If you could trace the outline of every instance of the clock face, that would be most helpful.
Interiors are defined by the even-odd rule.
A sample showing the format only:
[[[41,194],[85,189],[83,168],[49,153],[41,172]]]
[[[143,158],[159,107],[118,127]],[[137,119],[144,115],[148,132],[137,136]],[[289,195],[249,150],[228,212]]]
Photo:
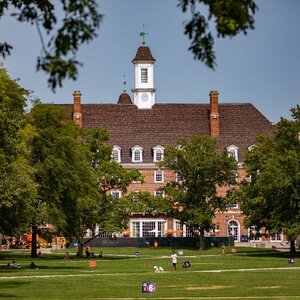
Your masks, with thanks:
[[[143,101],[147,101],[148,97],[148,94],[147,93],[143,93],[141,96],[141,98]]]

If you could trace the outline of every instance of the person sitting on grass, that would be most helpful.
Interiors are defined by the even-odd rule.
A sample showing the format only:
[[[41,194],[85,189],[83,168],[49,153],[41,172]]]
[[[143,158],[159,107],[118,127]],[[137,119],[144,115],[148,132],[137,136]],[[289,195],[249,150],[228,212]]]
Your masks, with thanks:
[[[14,262],[14,259],[12,263],[8,263],[7,266],[7,268],[16,269],[18,269],[22,267],[18,265],[17,265],[15,261]]]
[[[29,268],[32,269],[38,269],[37,265],[33,262],[32,261],[29,265]]]

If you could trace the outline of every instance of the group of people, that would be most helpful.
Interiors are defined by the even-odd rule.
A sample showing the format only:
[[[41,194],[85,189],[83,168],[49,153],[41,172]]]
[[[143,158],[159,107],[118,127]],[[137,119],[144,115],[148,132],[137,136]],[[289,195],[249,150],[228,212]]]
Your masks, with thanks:
[[[7,268],[12,269],[19,269],[22,267],[19,265],[13,260],[12,263],[8,263],[7,266]],[[37,265],[33,262],[32,262],[27,266],[31,269],[38,269]]]
[[[91,251],[90,245],[89,244],[86,248],[85,253],[86,251],[86,257],[87,259],[92,258],[97,258],[95,257],[99,258],[103,258],[104,256],[102,250],[98,256],[96,256],[94,252]]]

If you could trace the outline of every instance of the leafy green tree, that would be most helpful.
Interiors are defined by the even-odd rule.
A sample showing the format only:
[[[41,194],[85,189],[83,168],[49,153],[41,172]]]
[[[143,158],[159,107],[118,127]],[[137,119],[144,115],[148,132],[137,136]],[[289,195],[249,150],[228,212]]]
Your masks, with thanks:
[[[27,229],[29,210],[30,212],[30,199],[34,198],[36,190],[33,181],[33,171],[29,166],[27,149],[24,145],[24,141],[30,137],[30,130],[26,122],[25,108],[27,99],[30,95],[29,91],[20,87],[17,81],[10,78],[5,69],[0,66],[0,160],[0,232],[11,236],[23,234]]]
[[[199,231],[200,245],[200,249],[205,249],[204,236],[204,231],[214,228],[212,221],[216,211],[223,211],[227,208],[227,203],[223,197],[218,194],[217,188],[221,186],[226,186],[235,183],[236,162],[233,158],[229,156],[226,150],[222,150],[216,139],[206,136],[195,136],[179,139],[175,146],[171,145],[166,148],[164,159],[160,164],[161,167],[166,167],[176,172],[181,179],[167,184],[165,188],[166,199],[173,204],[173,216],[185,223],[192,229]]]
[[[8,13],[17,20],[21,22],[27,22],[36,26],[41,41],[42,49],[41,54],[37,59],[37,70],[43,70],[49,75],[48,84],[54,91],[57,86],[62,86],[62,81],[66,78],[76,80],[78,73],[78,68],[81,64],[76,58],[76,54],[79,48],[82,44],[87,43],[97,36],[97,32],[103,17],[98,10],[97,1],[93,0],[61,0],[54,5],[52,0],[3,0],[0,4],[0,17]],[[245,34],[250,30],[254,28],[254,15],[258,8],[254,0],[179,0],[178,5],[184,13],[191,11],[191,20],[185,23],[185,33],[191,41],[189,49],[194,55],[194,58],[203,62],[210,68],[215,68],[215,54],[213,48],[214,40],[212,32],[209,28],[213,20],[215,24],[215,29],[218,37],[233,37],[241,32]],[[11,53],[12,46],[3,41],[0,45],[0,55],[4,58]],[[62,10],[63,16],[60,20],[59,16]],[[60,27],[57,30],[57,23]]]
[[[53,105],[48,105],[37,103],[33,108],[30,114],[31,122],[35,127],[37,134],[31,142],[31,162],[35,169],[35,181],[38,193],[33,203],[34,211],[31,222],[32,226],[32,256],[36,256],[36,242],[35,238],[38,227],[41,223],[49,222],[57,226],[58,230],[63,233],[68,237],[71,231],[75,235],[82,213],[92,217],[93,203],[98,200],[99,196],[96,187],[96,178],[93,170],[81,146],[82,130],[72,122],[72,120],[67,118],[63,110]],[[48,220],[43,219],[46,210]]]
[[[213,49],[214,39],[212,32],[209,27],[212,26],[212,21],[215,25],[215,29],[218,37],[233,37],[238,34],[241,33],[247,34],[249,30],[254,29],[254,14],[259,8],[253,0],[179,0],[178,6],[180,6],[183,12],[190,10],[192,17],[190,21],[186,22],[185,27],[185,33],[191,41],[189,49],[194,55],[194,58],[203,62],[210,68],[215,68],[215,53]]]
[[[257,232],[260,232],[268,236],[273,233],[284,233],[290,242],[291,252],[295,253],[295,240],[300,234],[300,164],[300,108],[298,105],[292,112],[293,119],[289,120],[282,118],[276,127],[276,130],[271,137],[260,136],[258,139],[259,145],[247,153],[245,163],[245,167],[251,179],[242,183],[241,188],[233,195],[241,204],[241,209],[246,216],[245,225],[248,227],[254,226]]]
[[[97,1],[93,0],[75,0],[71,1],[67,0],[61,0],[53,5],[53,1],[47,0],[34,0],[30,1],[24,0],[3,0],[0,4],[0,17],[8,13],[17,20],[21,22],[27,22],[36,26],[41,41],[42,49],[41,54],[37,59],[37,70],[44,70],[49,76],[48,82],[50,87],[55,91],[56,86],[62,86],[62,81],[66,78],[76,80],[80,63],[76,58],[76,53],[81,45],[89,42],[97,36],[97,29],[99,28],[102,18],[97,9]],[[12,46],[3,41],[0,45],[0,55],[4,58],[11,53]],[[60,19],[61,11],[63,12]]]

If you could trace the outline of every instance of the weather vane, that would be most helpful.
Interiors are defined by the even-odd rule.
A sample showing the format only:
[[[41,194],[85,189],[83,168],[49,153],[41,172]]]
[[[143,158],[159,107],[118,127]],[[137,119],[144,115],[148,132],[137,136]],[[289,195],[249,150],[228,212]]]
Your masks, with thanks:
[[[141,35],[143,39],[142,42],[143,46],[145,43],[145,35],[149,33],[146,33],[145,30],[145,24],[143,24],[143,30],[144,31],[140,32],[140,37]]]
[[[124,73],[123,75],[124,79],[123,83],[124,89],[123,90],[125,94],[126,91],[126,77]]]

